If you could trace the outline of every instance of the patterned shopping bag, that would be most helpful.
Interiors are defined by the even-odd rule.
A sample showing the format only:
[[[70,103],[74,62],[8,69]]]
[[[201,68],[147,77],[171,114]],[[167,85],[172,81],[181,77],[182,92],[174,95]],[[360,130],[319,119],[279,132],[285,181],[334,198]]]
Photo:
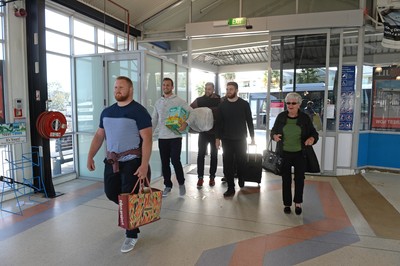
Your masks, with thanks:
[[[119,226],[125,229],[131,230],[146,224],[156,221],[160,219],[160,215],[162,202],[162,191],[158,189],[149,187],[144,187],[144,180],[138,180],[138,183],[140,183],[140,188],[138,193],[134,194],[133,192],[138,184],[135,185],[135,187],[131,193],[123,193],[118,196],[119,208]]]

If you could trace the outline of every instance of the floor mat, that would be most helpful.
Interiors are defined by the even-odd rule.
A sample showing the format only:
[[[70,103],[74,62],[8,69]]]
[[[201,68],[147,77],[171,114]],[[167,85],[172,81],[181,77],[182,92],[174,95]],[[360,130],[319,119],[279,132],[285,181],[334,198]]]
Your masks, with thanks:
[[[370,226],[377,236],[392,239],[400,239],[400,231],[397,226],[400,225],[400,215],[398,211],[360,174],[357,175],[345,176],[338,176],[337,178],[347,193],[365,218]]]
[[[216,176],[221,177],[223,177],[224,176],[223,172],[223,168],[221,167],[217,167]],[[197,167],[194,168],[188,172],[186,173],[189,174],[197,175]],[[209,176],[209,168],[210,170],[209,166],[205,166],[204,173],[206,177]]]

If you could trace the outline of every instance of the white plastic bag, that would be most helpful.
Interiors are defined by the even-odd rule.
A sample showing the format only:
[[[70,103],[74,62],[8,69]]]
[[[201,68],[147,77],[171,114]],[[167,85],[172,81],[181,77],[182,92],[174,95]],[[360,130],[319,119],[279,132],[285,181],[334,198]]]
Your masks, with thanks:
[[[198,107],[200,108],[196,108],[191,111],[190,115],[194,117],[193,121],[190,126],[190,129],[195,132],[205,132],[211,130],[213,126],[214,122],[213,114],[211,109],[207,107]]]

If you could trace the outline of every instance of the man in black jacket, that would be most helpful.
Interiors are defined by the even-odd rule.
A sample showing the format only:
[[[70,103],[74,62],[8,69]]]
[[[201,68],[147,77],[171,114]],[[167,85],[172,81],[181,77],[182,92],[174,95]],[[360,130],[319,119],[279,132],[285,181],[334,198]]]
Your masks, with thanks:
[[[220,103],[218,110],[217,128],[216,137],[216,147],[219,149],[222,140],[223,156],[223,161],[224,175],[227,179],[228,189],[224,194],[225,197],[231,197],[235,195],[234,172],[234,165],[236,162],[239,180],[243,175],[243,171],[246,158],[247,142],[247,127],[251,138],[251,144],[254,144],[254,126],[250,107],[249,103],[238,96],[238,84],[235,82],[228,82],[226,90],[226,100]]]
[[[198,139],[198,147],[197,166],[198,180],[197,187],[202,188],[204,180],[204,169],[205,157],[207,149],[208,144],[210,144],[210,169],[209,173],[210,177],[209,182],[210,187],[215,185],[215,176],[217,168],[218,160],[218,151],[215,145],[215,123],[212,129],[206,132],[200,132]],[[214,85],[211,81],[205,84],[205,93],[203,96],[196,98],[191,105],[193,109],[201,107],[207,107],[212,110],[215,121],[217,114],[216,114],[218,105],[220,104],[221,100],[220,96],[214,93]]]

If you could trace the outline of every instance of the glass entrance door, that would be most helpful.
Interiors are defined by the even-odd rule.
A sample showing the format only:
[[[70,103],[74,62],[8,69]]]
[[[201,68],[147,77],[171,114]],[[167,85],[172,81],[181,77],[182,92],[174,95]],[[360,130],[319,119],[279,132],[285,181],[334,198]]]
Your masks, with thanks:
[[[95,171],[89,171],[86,166],[87,154],[89,150],[91,142],[99,124],[100,114],[104,108],[116,102],[113,94],[115,78],[122,75],[127,76],[132,79],[134,86],[134,98],[140,101],[139,58],[140,54],[107,54],[87,57],[79,57],[75,58],[76,89],[76,105],[75,110],[77,121],[77,129],[79,168],[80,176],[103,179],[103,156],[95,156],[95,163],[97,167]],[[97,154],[105,154],[105,146],[104,144]],[[106,68],[103,67],[103,61]]]
[[[104,108],[105,90],[105,83],[103,74],[103,59],[101,55],[98,56],[82,57],[75,58],[75,93],[76,103],[74,108],[76,116],[76,130],[78,149],[79,172],[81,176],[103,179],[103,159],[100,155],[95,157],[96,170],[91,172],[87,169],[86,164],[87,157],[91,142],[99,124],[99,120],[101,112]],[[99,152],[104,152],[104,145]]]
[[[270,66],[279,66],[279,68],[272,68],[271,74],[280,72],[278,80],[270,81],[270,83],[280,84],[277,86],[271,86],[270,92],[269,131],[274,124],[270,122],[275,120],[277,114],[285,109],[284,99],[289,92],[297,92],[302,97],[301,110],[305,112],[309,115],[320,135],[320,140],[314,147],[316,152],[323,172],[334,173],[335,169],[337,148],[336,147],[337,138],[336,125],[336,118],[334,110],[337,102],[337,81],[338,69],[341,68],[341,60],[339,60],[339,49],[342,44],[339,34],[334,35],[328,30],[318,32],[314,31],[310,33],[287,35],[280,35],[272,36],[270,51],[280,51],[279,63],[275,62]],[[279,45],[279,49],[275,48]]]
[[[134,89],[134,99],[146,107],[150,114],[153,112],[153,106],[155,101],[161,97],[161,82],[162,78],[167,76],[172,78],[175,82],[175,88],[178,95],[186,100],[188,99],[188,69],[166,60],[142,51],[135,52],[108,54],[75,58],[75,73],[76,77],[75,86],[76,91],[75,96],[76,98],[75,111],[77,122],[76,134],[78,141],[78,150],[79,172],[80,176],[101,179],[103,178],[103,162],[105,151],[105,144],[95,157],[96,170],[91,172],[87,170],[86,165],[87,156],[90,145],[94,135],[99,125],[101,112],[105,107],[117,102],[114,98],[114,85],[115,79],[119,76],[127,76],[133,81]],[[161,176],[161,170],[157,142],[153,142],[153,153],[151,157],[150,164],[152,168],[152,176],[157,177]],[[188,152],[188,143],[186,135],[183,138],[183,143],[181,160],[183,164],[187,164]]]
[[[134,89],[134,93],[133,97],[137,102],[141,102],[140,98],[141,90],[139,77],[140,67],[140,54],[125,54],[122,56],[118,54],[113,54],[105,55],[106,68],[107,88],[106,88],[108,96],[108,106],[116,102],[113,91],[114,91],[114,85],[115,79],[119,76],[127,76],[132,80]]]

